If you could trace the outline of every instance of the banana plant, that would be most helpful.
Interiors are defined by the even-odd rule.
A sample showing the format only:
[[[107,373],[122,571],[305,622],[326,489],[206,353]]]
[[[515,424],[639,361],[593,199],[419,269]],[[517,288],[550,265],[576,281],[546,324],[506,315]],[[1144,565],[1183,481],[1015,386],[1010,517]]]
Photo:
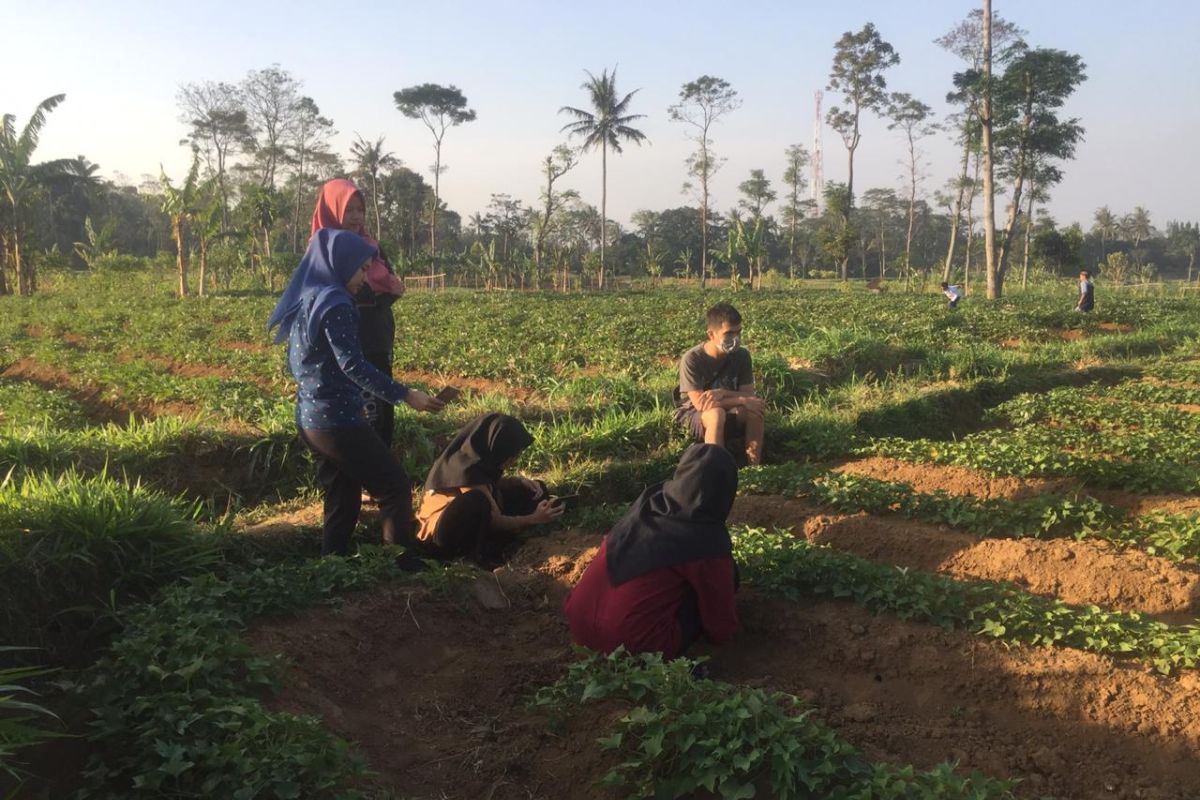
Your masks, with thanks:
[[[93,225],[91,217],[87,216],[84,221],[85,241],[74,243],[74,252],[90,269],[94,269],[97,261],[101,258],[115,254],[117,250],[114,240],[116,223],[114,219],[109,219],[98,229]]]
[[[185,227],[197,213],[199,161],[198,154],[194,153],[191,168],[183,183],[178,187],[174,186],[160,165],[160,181],[163,192],[162,199],[162,209],[168,216],[176,249],[176,264],[178,280],[177,289],[177,296],[181,298],[188,295],[187,266],[187,255],[185,247]]]
[[[736,220],[733,234],[730,239],[738,255],[746,259],[752,288],[761,288],[763,264],[767,254],[765,234],[766,227],[763,220],[760,216],[751,227],[741,220]]]
[[[489,290],[494,289],[499,277],[499,265],[496,255],[495,239],[485,247],[481,241],[476,241],[471,245],[470,257],[476,261],[476,267],[479,273],[484,276],[486,285]]]
[[[645,268],[647,274],[651,279],[654,286],[657,286],[663,271],[663,261],[665,253],[657,248],[652,241],[647,240],[646,245]]]

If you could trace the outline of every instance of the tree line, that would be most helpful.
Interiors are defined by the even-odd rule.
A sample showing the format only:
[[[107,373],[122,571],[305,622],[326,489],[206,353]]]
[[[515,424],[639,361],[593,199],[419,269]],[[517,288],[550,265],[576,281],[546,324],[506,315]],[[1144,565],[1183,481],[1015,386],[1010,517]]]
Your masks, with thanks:
[[[638,91],[620,92],[615,69],[585,74],[582,105],[563,105],[565,139],[540,162],[542,189],[530,205],[501,191],[465,220],[440,197],[450,131],[477,118],[460,88],[424,82],[393,94],[396,111],[427,128],[436,154],[427,179],[388,150],[385,138],[356,138],[345,155],[330,146],[336,130],[296,77],[278,65],[250,71],[237,83],[205,81],[180,85],[176,102],[193,158],[188,174],[131,184],[99,178],[97,165],[83,157],[35,163],[38,136],[64,95],[41,102],[19,132],[13,114],[4,114],[0,140],[0,184],[7,200],[0,215],[0,293],[34,293],[39,268],[133,269],[152,261],[175,271],[180,296],[249,276],[270,289],[289,272],[306,243],[309,208],[321,182],[348,174],[363,188],[371,227],[402,274],[444,273],[460,285],[495,287],[604,287],[612,275],[745,282],[751,285],[813,277],[982,282],[991,297],[1000,297],[1006,275],[1018,267],[1022,283],[1039,274],[1063,274],[1087,264],[1116,282],[1170,274],[1192,279],[1200,237],[1196,223],[1171,221],[1159,232],[1141,206],[1125,214],[1102,207],[1086,231],[1078,223],[1061,227],[1042,210],[1084,134],[1081,122],[1062,111],[1086,75],[1080,55],[1028,44],[1025,30],[991,12],[986,0],[934,43],[959,58],[963,67],[948,79],[949,116],[937,120],[930,105],[906,92],[888,90],[887,75],[901,57],[871,22],[836,41],[826,89],[838,98],[823,120],[840,137],[847,161],[847,180],[827,184],[818,199],[809,195],[810,152],[799,142],[780,152],[775,175],[756,167],[738,185],[737,203],[724,211],[713,207],[711,182],[725,161],[716,142],[719,123],[742,106],[737,89],[720,77],[705,74],[684,83],[666,113],[693,146],[683,166],[679,208],[635,211],[628,227],[607,218],[607,158],[646,141],[635,107]],[[901,185],[856,191],[854,168],[865,114],[881,117],[903,144]],[[930,192],[923,143],[933,135],[950,135],[960,146],[955,176]],[[591,152],[602,160],[599,209],[560,181]]]

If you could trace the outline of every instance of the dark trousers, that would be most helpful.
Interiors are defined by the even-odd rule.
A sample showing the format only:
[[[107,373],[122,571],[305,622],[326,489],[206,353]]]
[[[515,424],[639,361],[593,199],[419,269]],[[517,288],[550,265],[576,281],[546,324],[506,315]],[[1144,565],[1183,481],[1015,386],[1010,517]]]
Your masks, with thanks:
[[[680,654],[685,653],[690,646],[700,639],[704,631],[696,592],[690,586],[686,588],[685,595],[676,613],[676,619],[680,627],[681,637]],[[740,570],[735,562],[734,569],[734,585],[735,593],[740,587]]]
[[[495,530],[491,524],[492,504],[486,494],[478,488],[459,496],[444,509],[431,536],[431,540],[439,555],[447,558],[468,557],[481,562],[495,561],[502,555],[503,549],[515,539],[515,533]],[[494,488],[497,504],[505,516],[523,516],[533,513],[540,501],[548,498],[545,484],[540,482],[541,494],[536,496],[519,478],[502,478]]]
[[[368,393],[364,392],[364,411],[367,418],[384,443],[389,447],[392,445],[394,432],[394,408],[391,404]],[[392,356],[390,352],[363,353],[367,361],[390,377],[393,375]]]
[[[413,523],[411,483],[403,466],[373,428],[365,426],[354,426],[325,431],[300,430],[301,439],[316,457],[317,478],[324,491],[324,533],[322,553],[345,555],[360,512],[362,490],[366,489],[379,503],[382,520],[383,538],[386,543],[407,544],[412,537]]]
[[[698,598],[694,590],[689,586],[686,590],[685,595],[676,613],[676,619],[680,627],[681,634],[680,645],[680,654],[684,653],[691,645],[698,641],[703,633],[703,626],[699,611]]]

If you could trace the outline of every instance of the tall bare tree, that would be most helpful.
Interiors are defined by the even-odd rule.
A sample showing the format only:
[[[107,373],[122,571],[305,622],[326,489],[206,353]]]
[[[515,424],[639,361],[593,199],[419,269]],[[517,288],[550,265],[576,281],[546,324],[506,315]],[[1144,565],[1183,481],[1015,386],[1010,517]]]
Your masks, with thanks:
[[[981,31],[982,41],[981,72],[982,84],[979,101],[979,112],[983,166],[983,215],[987,285],[987,298],[995,300],[1001,296],[1003,276],[997,270],[995,243],[995,198],[993,122],[992,37],[993,18],[991,0],[982,0],[982,18]]]
[[[229,202],[228,170],[231,160],[246,148],[251,136],[247,115],[240,88],[221,82],[205,82],[196,84],[183,84],[177,95],[177,103],[181,112],[180,120],[190,127],[188,139],[201,155],[210,174],[215,176],[222,201],[222,231],[229,231]]]
[[[578,164],[578,152],[566,145],[559,145],[543,160],[542,173],[546,181],[541,195],[542,207],[534,227],[534,260],[539,272],[542,268],[546,241],[552,229],[557,212],[578,195],[574,190],[555,191],[554,184]]]
[[[289,130],[285,145],[288,159],[294,170],[295,189],[291,239],[292,252],[300,251],[300,232],[303,226],[301,216],[309,172],[314,157],[328,154],[328,140],[335,133],[332,121],[322,116],[319,108],[311,97],[302,97],[297,101],[295,125]]]
[[[846,184],[845,225],[849,227],[854,201],[854,157],[861,140],[860,122],[863,111],[879,112],[886,101],[886,82],[883,72],[898,63],[900,58],[891,45],[884,41],[872,23],[866,23],[859,32],[845,32],[835,45],[834,57],[827,89],[842,92],[846,107],[832,106],[827,113],[826,121],[841,137],[848,153],[848,176]],[[848,278],[849,253],[841,263],[842,279]]]
[[[440,176],[445,168],[442,164],[441,153],[444,136],[448,129],[476,119],[476,111],[467,107],[468,101],[458,87],[427,83],[409,87],[394,93],[394,101],[398,110],[407,117],[421,120],[434,136],[435,161],[432,167],[434,187],[430,217],[430,227],[431,275],[436,271],[437,257],[437,219],[440,202]]]
[[[951,30],[934,41],[941,47],[966,62],[966,70],[954,76],[954,90],[947,95],[947,102],[961,106],[961,112],[954,116],[959,122],[959,141],[962,148],[961,165],[951,216],[950,236],[943,276],[948,282],[954,259],[959,229],[964,211],[963,200],[970,185],[968,173],[973,156],[977,157],[981,142],[978,106],[979,100],[977,76],[981,73],[983,58],[982,33],[982,10],[976,9]],[[990,39],[994,50],[999,49],[998,61],[1002,64],[1009,51],[1008,46],[1020,41],[1026,32],[998,15],[992,14]]]
[[[712,76],[704,75],[687,83],[681,88],[678,101],[667,109],[672,121],[684,123],[692,128],[689,137],[696,145],[696,151],[687,158],[688,179],[683,186],[684,192],[697,191],[700,202],[701,247],[701,287],[705,286],[707,271],[710,183],[711,179],[723,163],[723,159],[716,158],[711,149],[710,129],[720,118],[739,107],[741,103],[736,92],[726,80]]]
[[[907,232],[905,241],[904,260],[907,282],[911,282],[912,271],[911,256],[916,213],[918,187],[923,177],[921,172],[919,142],[939,129],[937,125],[931,122],[932,111],[930,107],[906,93],[893,93],[889,99],[887,114],[890,119],[889,129],[900,130],[905,136],[907,155],[906,167],[909,191]]]
[[[805,212],[801,195],[802,188],[805,184],[804,171],[810,161],[808,152],[801,143],[788,146],[785,152],[786,165],[782,181],[788,186],[787,203],[783,211],[788,227],[789,278],[794,278],[796,250],[796,235]]]
[[[273,190],[276,185],[276,172],[286,153],[285,143],[298,121],[301,83],[288,72],[276,64],[268,68],[250,71],[239,85],[246,114],[247,126],[251,135],[249,142],[257,167],[259,185]]]

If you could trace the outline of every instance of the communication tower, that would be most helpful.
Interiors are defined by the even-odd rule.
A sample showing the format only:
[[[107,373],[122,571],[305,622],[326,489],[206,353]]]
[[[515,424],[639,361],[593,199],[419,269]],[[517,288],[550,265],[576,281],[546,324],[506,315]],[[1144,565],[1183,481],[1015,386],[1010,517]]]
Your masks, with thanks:
[[[810,198],[814,203],[814,217],[822,212],[824,188],[822,138],[822,111],[823,91],[817,90],[815,94],[815,114],[813,130],[813,141],[812,162],[810,182]]]

